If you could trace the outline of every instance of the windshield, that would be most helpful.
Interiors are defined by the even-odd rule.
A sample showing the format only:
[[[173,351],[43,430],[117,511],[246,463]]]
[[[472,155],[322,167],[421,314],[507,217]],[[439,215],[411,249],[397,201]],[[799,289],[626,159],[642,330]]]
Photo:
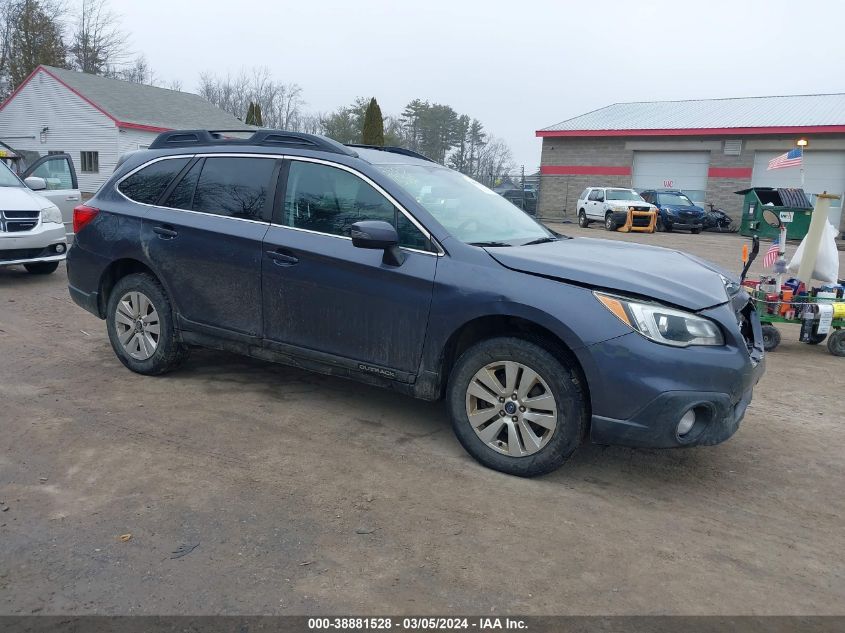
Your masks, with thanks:
[[[0,187],[20,187],[24,186],[22,182],[14,174],[4,162],[0,161]]]
[[[638,201],[640,202],[644,201],[640,195],[633,190],[623,189],[607,189],[606,200]]]
[[[685,195],[680,193],[660,193],[658,196],[660,204],[684,206],[694,206],[693,202]]]
[[[410,193],[454,237],[468,244],[497,243],[504,245],[515,245],[542,239],[553,239],[553,234],[506,199],[472,179],[455,171],[436,165],[398,164],[383,164],[374,166]]]

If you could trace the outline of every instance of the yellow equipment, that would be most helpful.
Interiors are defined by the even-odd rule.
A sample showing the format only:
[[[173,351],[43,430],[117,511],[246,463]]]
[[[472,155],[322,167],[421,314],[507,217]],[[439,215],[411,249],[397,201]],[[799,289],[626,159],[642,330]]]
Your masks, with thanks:
[[[625,222],[618,230],[623,233],[632,232],[639,232],[654,233],[656,228],[657,212],[653,210],[646,211],[642,211],[629,207],[627,217]],[[635,219],[646,219],[646,223],[639,222],[635,224]]]

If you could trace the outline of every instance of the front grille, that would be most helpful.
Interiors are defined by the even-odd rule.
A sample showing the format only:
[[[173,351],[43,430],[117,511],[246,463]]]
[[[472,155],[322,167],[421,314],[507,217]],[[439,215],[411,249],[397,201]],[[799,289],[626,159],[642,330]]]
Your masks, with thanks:
[[[39,219],[40,211],[21,211],[5,210],[0,212],[0,232],[6,232],[8,233],[29,231],[37,226]]]
[[[31,259],[39,256],[43,253],[44,249],[38,248],[33,249],[14,249],[0,250],[0,262],[5,261],[10,261],[26,259]],[[44,255],[51,254],[56,254],[54,253],[47,253]]]

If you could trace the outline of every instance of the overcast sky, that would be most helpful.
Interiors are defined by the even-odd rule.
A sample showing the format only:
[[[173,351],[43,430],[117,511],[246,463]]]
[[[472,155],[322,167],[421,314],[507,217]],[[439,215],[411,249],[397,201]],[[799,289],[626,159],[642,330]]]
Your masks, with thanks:
[[[200,0],[111,0],[135,51],[143,52],[160,80],[181,80],[184,89],[195,91],[199,72],[237,73],[240,69],[266,65],[277,79],[300,84],[309,110],[328,111],[361,96],[376,96],[384,113],[398,113],[413,97],[441,103],[481,120],[489,132],[503,138],[512,149],[517,163],[536,170],[541,145],[534,133],[538,129],[614,102],[836,92],[845,92],[845,3],[840,0],[696,1],[525,0],[506,2],[471,0]]]

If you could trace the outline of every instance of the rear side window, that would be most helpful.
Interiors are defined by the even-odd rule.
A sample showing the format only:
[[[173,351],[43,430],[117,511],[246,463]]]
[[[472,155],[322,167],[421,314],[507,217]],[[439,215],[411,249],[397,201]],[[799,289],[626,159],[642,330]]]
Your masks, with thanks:
[[[135,202],[154,205],[168,186],[177,175],[189,162],[190,158],[176,158],[172,159],[161,160],[141,169],[122,181],[118,186],[119,191]]]
[[[261,221],[269,221],[269,208],[272,197],[273,186],[272,178],[276,165],[276,160],[267,158],[229,157],[214,157],[206,159],[199,177],[193,197],[192,210],[222,216]]]
[[[172,191],[163,205],[172,208],[188,210],[192,210],[193,199],[202,166],[202,159],[192,166],[190,170],[186,173]]]

